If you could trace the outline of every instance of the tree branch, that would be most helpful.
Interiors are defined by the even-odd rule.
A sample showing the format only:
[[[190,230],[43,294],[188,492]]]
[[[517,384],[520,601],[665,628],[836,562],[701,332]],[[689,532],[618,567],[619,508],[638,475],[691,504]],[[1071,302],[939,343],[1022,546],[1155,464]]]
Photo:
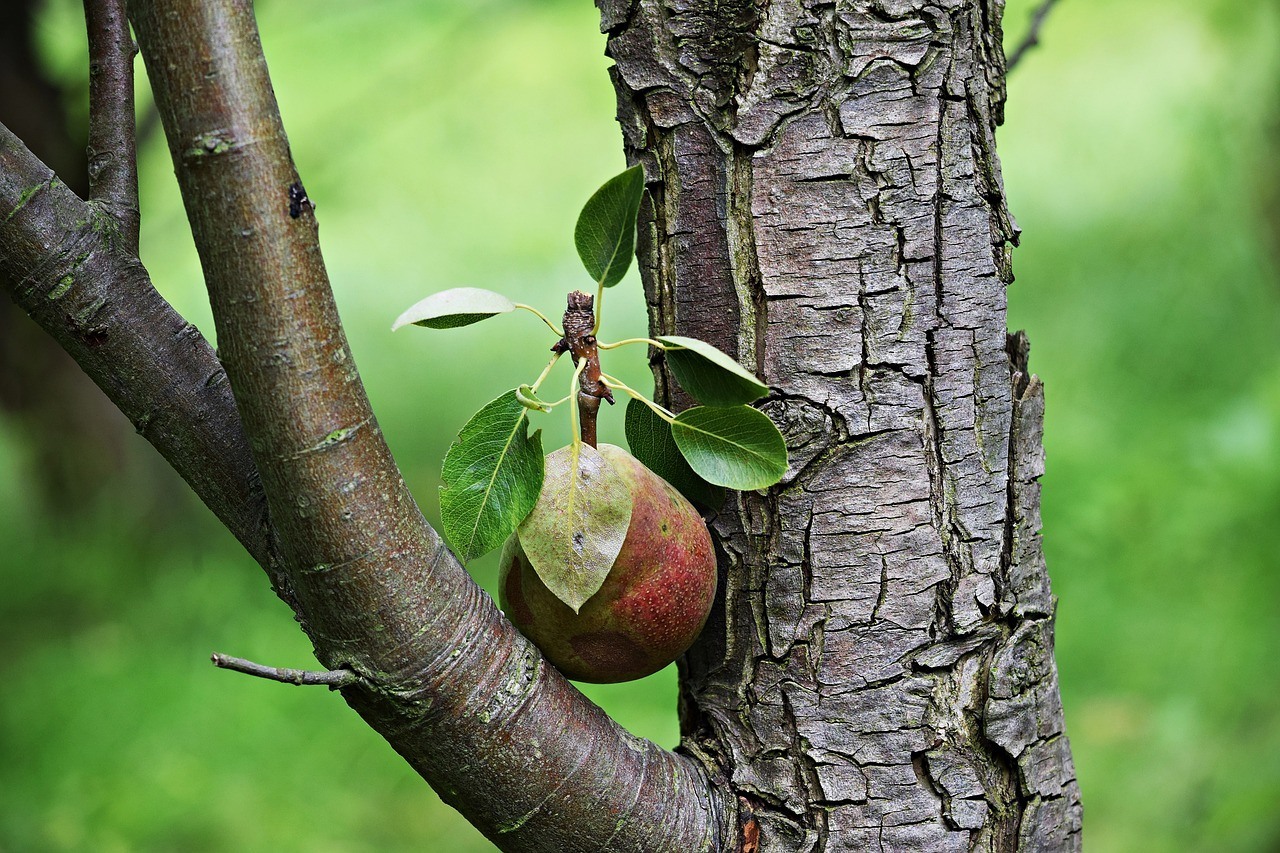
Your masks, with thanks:
[[[84,0],[90,61],[88,165],[91,201],[100,203],[107,216],[118,225],[124,247],[136,255],[138,250],[139,213],[135,131],[133,60],[136,50],[130,33],[123,0]]]
[[[4,126],[0,125],[0,277],[14,301],[62,346],[175,469],[272,577],[278,591],[288,600],[258,478],[223,369],[206,340],[154,290],[144,268],[131,253],[111,244],[100,227],[101,215],[73,193]]]
[[[1006,73],[1011,72],[1029,50],[1040,44],[1039,38],[1041,30],[1049,14],[1057,0],[1042,0],[1033,15],[1028,31],[1008,59],[1006,63]]]
[[[352,670],[362,678],[342,695],[451,803],[504,850],[577,850],[693,851],[716,849],[730,805],[724,792],[711,788],[700,765],[632,737],[583,697],[505,620],[427,525],[407,491],[374,419],[339,322],[318,244],[316,221],[309,207],[290,215],[290,187],[299,183],[274,99],[249,0],[136,0],[129,8],[148,68],[211,296],[223,359],[262,478],[304,624],[327,668]]]
[[[270,667],[240,658],[214,652],[210,657],[215,666],[268,680],[301,686],[326,686],[334,690],[349,686],[360,678],[354,673],[344,669],[321,671],[315,671]]]

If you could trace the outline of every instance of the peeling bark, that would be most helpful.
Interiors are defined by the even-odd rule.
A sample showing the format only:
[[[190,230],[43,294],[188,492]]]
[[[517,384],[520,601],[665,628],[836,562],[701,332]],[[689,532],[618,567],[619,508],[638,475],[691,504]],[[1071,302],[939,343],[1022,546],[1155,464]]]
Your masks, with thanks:
[[[641,230],[641,265],[655,333],[693,334],[718,345],[758,371],[775,391],[764,406],[788,438],[793,464],[782,484],[766,493],[739,495],[715,521],[727,569],[722,608],[684,663],[681,702],[685,749],[719,768],[759,823],[759,850],[1066,850],[1079,848],[1080,802],[1063,721],[1053,654],[1053,605],[1039,541],[1042,386],[1027,370],[1025,336],[1006,337],[1005,294],[1017,230],[1006,208],[993,137],[1004,99],[999,0],[768,3],[745,0],[601,0],[628,159],[645,164],[650,181]],[[672,387],[659,368],[659,392]]]

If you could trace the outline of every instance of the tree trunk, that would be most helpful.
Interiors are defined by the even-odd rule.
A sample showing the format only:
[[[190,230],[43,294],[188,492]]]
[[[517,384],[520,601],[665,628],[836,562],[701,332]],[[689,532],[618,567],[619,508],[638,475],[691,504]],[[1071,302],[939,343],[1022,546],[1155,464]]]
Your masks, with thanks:
[[[641,264],[655,332],[706,338],[756,368],[775,391],[764,407],[788,436],[793,464],[782,484],[766,493],[736,494],[715,520],[728,573],[723,608],[683,664],[681,711],[684,749],[718,767],[758,826],[760,850],[1077,850],[1082,811],[1062,715],[1053,650],[1053,605],[1038,536],[1043,386],[1027,372],[1025,336],[1006,336],[1005,292],[1017,230],[1006,208],[993,137],[1005,98],[999,0],[763,3],[744,0],[601,0],[628,159],[646,165],[652,196],[641,227]]]

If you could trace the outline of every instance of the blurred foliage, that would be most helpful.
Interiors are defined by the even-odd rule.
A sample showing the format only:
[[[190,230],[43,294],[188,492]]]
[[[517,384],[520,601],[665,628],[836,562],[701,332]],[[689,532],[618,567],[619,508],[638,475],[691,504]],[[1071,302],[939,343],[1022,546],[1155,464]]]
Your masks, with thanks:
[[[1240,0],[1188,2],[1065,0],[1010,81],[1008,120],[999,137],[1010,204],[1025,233],[1010,294],[1010,326],[1030,331],[1033,367],[1048,383],[1045,545],[1059,606],[1058,653],[1068,725],[1084,795],[1086,843],[1095,851],[1265,851],[1280,847],[1280,524],[1280,287],[1274,255],[1280,72],[1276,7]],[[215,670],[205,660],[214,649],[291,667],[312,663],[305,640],[256,568],[201,510],[184,523],[131,493],[104,503],[91,521],[44,517],[31,504],[22,443],[0,423],[0,759],[0,851],[492,850],[331,693],[269,684]],[[396,314],[429,291],[463,285],[492,288],[556,314],[566,289],[586,284],[572,246],[572,223],[586,195],[623,166],[596,12],[585,2],[390,0],[379,4],[258,2],[263,38],[297,161],[316,210],[340,308],[382,426],[429,517],[435,514],[440,459],[465,417],[499,392],[536,377],[551,341],[535,318],[511,315],[453,332],[387,331]],[[160,289],[195,323],[213,332],[197,263],[162,139],[156,134],[142,148],[143,255]],[[672,669],[646,680],[587,691],[632,730],[668,745],[677,740]],[[41,31],[51,69],[83,103],[83,37],[78,2],[52,0]],[[604,335],[619,338],[644,333],[643,300],[634,274],[610,294]],[[1011,0],[1005,22],[1010,44],[1019,39],[1035,0]],[[636,387],[648,382],[643,358],[608,368]],[[602,439],[621,442],[622,412],[602,414]],[[549,449],[568,436],[561,417],[546,418]],[[493,587],[493,558],[475,563],[476,578]]]
[[[1058,657],[1068,724],[1084,798],[1086,844],[1095,851],[1274,850],[1280,845],[1280,560],[1280,293],[1272,220],[1264,207],[1275,195],[1280,76],[1276,6],[1223,0],[1204,4],[1064,2],[1056,6],[1041,47],[1011,77],[1009,122],[999,139],[1009,200],[1025,234],[1014,264],[1020,281],[1010,289],[1010,325],[1030,330],[1033,368],[1046,379],[1048,405],[1043,510],[1046,555],[1059,604]],[[1017,36],[1015,22],[1031,3],[1010,8],[1009,39]]]

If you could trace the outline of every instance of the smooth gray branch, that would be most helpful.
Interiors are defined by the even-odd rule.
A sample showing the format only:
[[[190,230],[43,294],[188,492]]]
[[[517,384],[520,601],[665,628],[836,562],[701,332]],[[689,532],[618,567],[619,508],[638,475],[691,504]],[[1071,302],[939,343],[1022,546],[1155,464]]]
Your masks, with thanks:
[[[89,200],[100,204],[103,212],[117,225],[125,247],[136,255],[138,249],[139,213],[135,128],[133,61],[136,52],[125,11],[124,0],[84,0],[89,52],[89,137],[88,144]]]
[[[328,686],[332,691],[348,686],[359,680],[359,676],[350,670],[342,669],[315,671],[271,667],[220,653],[212,653],[211,660],[215,666],[268,680],[302,686]]]

